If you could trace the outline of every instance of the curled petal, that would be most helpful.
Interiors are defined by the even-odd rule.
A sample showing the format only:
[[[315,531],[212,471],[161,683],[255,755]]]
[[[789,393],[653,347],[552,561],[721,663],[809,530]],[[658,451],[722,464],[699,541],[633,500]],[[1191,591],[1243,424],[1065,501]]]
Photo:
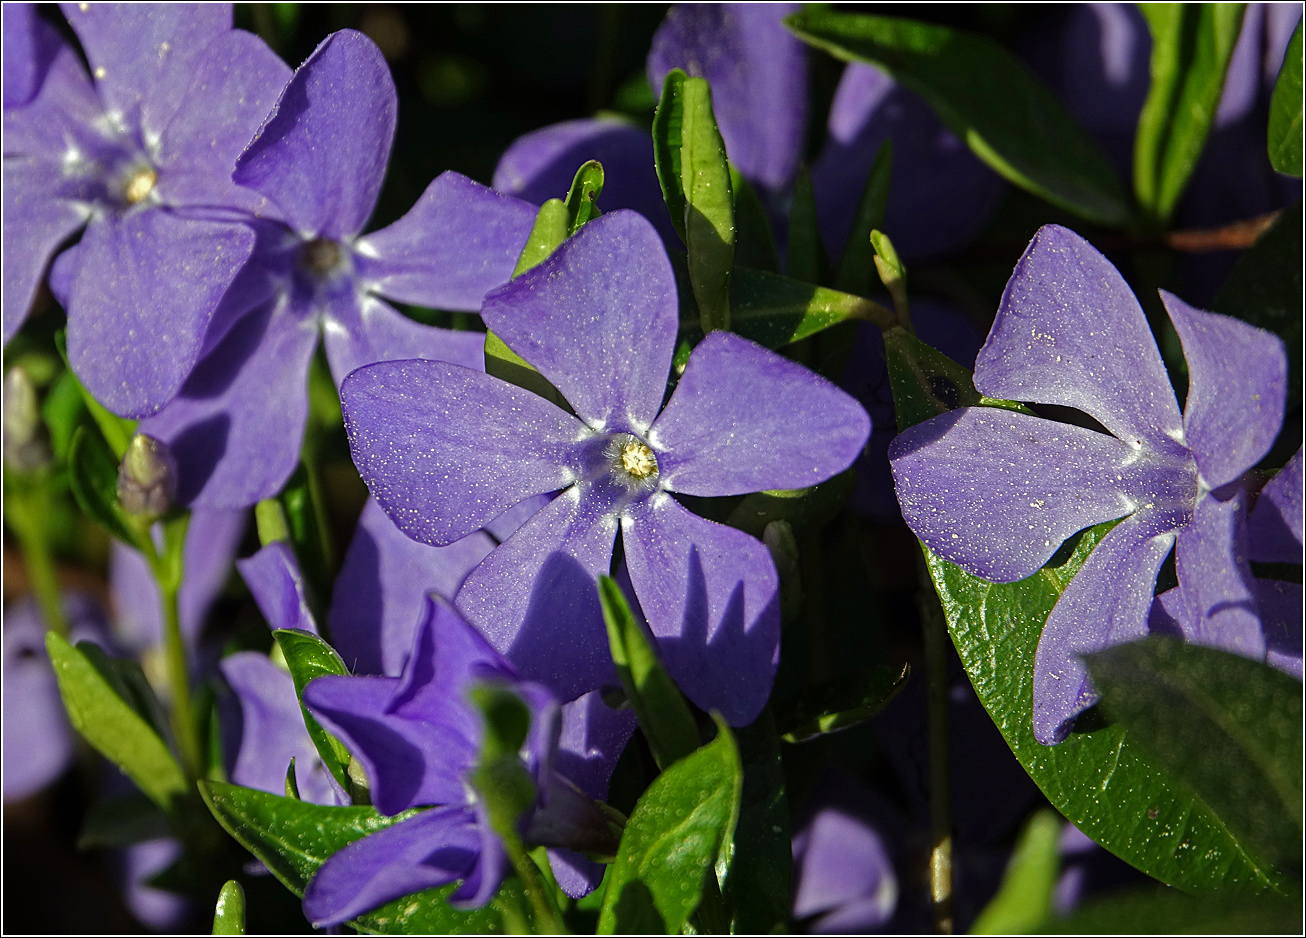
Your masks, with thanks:
[[[845,392],[803,367],[732,333],[712,332],[694,349],[678,386],[648,435],[659,455],[660,482],[670,491],[707,496],[732,495],[771,489],[794,489],[814,485],[847,468],[860,453],[870,431],[870,421],[862,407]]]
[[[975,575],[999,582],[1013,582],[1028,576],[1044,565],[1068,536],[1088,526],[1128,514],[1136,505],[1129,497],[1131,473],[1139,471],[1133,464],[1138,454],[1119,440],[1093,431],[998,408],[963,408],[908,428],[891,443],[888,454],[903,515],[909,527],[931,550]],[[1157,468],[1157,476],[1170,474]]]
[[[1185,437],[1207,485],[1213,489],[1225,485],[1256,464],[1268,452],[1282,426],[1287,386],[1287,360],[1283,342],[1276,336],[1234,318],[1198,310],[1162,290],[1162,299],[1181,341],[1191,377],[1184,415]]]
[[[1123,278],[1104,256],[1077,234],[1056,225],[1046,225],[1036,233],[1005,289],[995,323],[975,363],[975,386],[982,394],[995,398],[1070,406],[1088,413],[1119,438],[1136,445],[1145,442],[1158,451],[1173,451],[1183,437],[1183,422],[1166,372],[1143,311]]]
[[[1175,540],[1172,520],[1159,513],[1140,512],[1121,522],[1098,544],[1063,593],[1046,621],[1036,652],[1033,682],[1033,724],[1035,736],[1044,745],[1058,744],[1068,736],[1075,718],[1099,699],[1080,656],[1146,636],[1157,574]]]
[[[777,571],[766,547],[748,534],[695,516],[669,496],[660,495],[632,506],[623,522],[623,540],[631,581],[670,674],[688,697],[703,709],[717,709],[734,726],[751,724],[768,700],[779,653],[780,621]]]
[[[557,387],[579,416],[594,428],[645,433],[662,403],[678,326],[678,304],[674,276],[661,242],[651,225],[634,212],[618,211],[588,223],[541,264],[487,295],[481,314],[488,327]]]
[[[1274,562],[1301,563],[1303,540],[1303,451],[1302,447],[1261,491],[1249,520],[1249,537],[1250,559],[1255,562]]]
[[[296,629],[318,634],[317,626],[307,600],[304,580],[294,554],[286,543],[274,542],[266,545],[251,557],[237,561],[236,565],[271,629]]]

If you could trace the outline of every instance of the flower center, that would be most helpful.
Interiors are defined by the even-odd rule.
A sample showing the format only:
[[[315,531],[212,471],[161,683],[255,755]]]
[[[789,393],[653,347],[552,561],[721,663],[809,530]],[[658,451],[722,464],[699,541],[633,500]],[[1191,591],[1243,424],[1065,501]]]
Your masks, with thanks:
[[[621,460],[623,469],[636,479],[644,479],[657,473],[657,462],[651,449],[644,444],[637,441],[633,441],[626,444],[621,450]]]
[[[318,276],[323,276],[334,270],[341,260],[341,252],[339,244],[333,240],[325,238],[317,238],[305,244],[300,257],[300,263],[303,268]]]
[[[154,187],[158,177],[156,172],[153,168],[147,167],[140,170],[131,176],[124,189],[124,197],[129,204],[135,204],[140,202],[148,196]]]
[[[656,457],[651,448],[632,435],[623,433],[612,436],[605,448],[605,453],[613,475],[630,489],[650,489],[655,486],[658,473],[658,465]]]

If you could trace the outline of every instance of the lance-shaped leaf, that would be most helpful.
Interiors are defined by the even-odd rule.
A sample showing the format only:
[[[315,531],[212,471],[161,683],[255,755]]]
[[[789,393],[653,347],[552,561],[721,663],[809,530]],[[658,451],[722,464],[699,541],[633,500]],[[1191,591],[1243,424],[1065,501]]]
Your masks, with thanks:
[[[942,26],[905,19],[835,12],[815,7],[787,18],[786,23],[801,39],[846,61],[862,61],[879,66],[928,102],[943,122],[985,162],[1006,179],[1085,219],[1109,226],[1124,226],[1130,221],[1130,210],[1123,189],[1102,152],[1051,93],[1015,56],[988,38]]]
[[[737,264],[774,272],[779,267],[773,230],[765,208],[756,192],[747,179],[740,174],[735,166],[730,164],[730,175],[736,233],[735,260]]]
[[[783,741],[797,743],[859,724],[872,717],[889,704],[905,686],[910,674],[910,665],[904,664],[900,667],[877,665],[849,674],[842,675],[824,683],[818,688],[805,691],[799,699],[780,703],[777,707],[777,720]]]
[[[1161,636],[1108,649],[1086,658],[1096,687],[1102,692],[1105,711],[1123,725],[1155,764],[1196,793],[1249,852],[1276,864],[1300,859],[1302,828],[1302,690],[1299,681],[1267,665],[1222,651]]]
[[[864,296],[876,287],[874,259],[875,252],[870,239],[871,232],[882,228],[886,211],[892,167],[892,139],[886,139],[877,152],[860,199],[851,231],[841,253],[833,284],[839,290]]]
[[[742,790],[742,773],[738,749],[727,725],[718,719],[718,738],[672,766],[654,781],[637,803],[627,823],[616,861],[610,872],[598,927],[598,933],[678,933],[699,905],[723,844],[730,843],[738,817]]]
[[[415,815],[415,810],[388,817],[369,806],[340,807],[317,805],[237,786],[212,781],[200,783],[200,791],[214,816],[228,833],[265,865],[297,898],[327,858],[350,843]],[[350,924],[360,931],[376,933],[424,934],[495,932],[502,931],[501,915],[495,905],[467,912],[452,910],[443,897],[455,888],[454,884],[401,898],[355,919]]]
[[[181,769],[165,743],[145,719],[117,693],[112,685],[81,649],[75,648],[58,634],[47,633],[46,645],[71,724],[94,748],[124,771],[149,798],[165,810],[173,810],[176,802],[184,798],[188,789]]]
[[[1033,932],[1050,914],[1060,866],[1060,840],[1063,823],[1055,813],[1049,810],[1041,810],[1034,815],[1027,824],[1008,863],[999,891],[982,911],[970,929],[970,934],[1017,934]]]
[[[99,433],[83,425],[74,432],[69,451],[69,481],[74,497],[82,511],[115,538],[139,550],[143,549],[142,541],[136,529],[118,503],[117,494],[118,465],[112,452]]]
[[[802,166],[795,181],[789,215],[787,257],[787,273],[795,279],[815,284],[825,283],[828,265],[820,230],[811,178],[806,168]]]
[[[694,719],[680,690],[664,669],[647,629],[635,618],[619,585],[611,577],[601,576],[598,589],[613,662],[659,768],[665,769],[673,763],[695,751],[700,742]]]
[[[322,675],[346,675],[348,670],[336,652],[321,639],[309,632],[296,629],[280,629],[273,632],[290,672],[308,733],[324,764],[339,785],[346,790],[351,790],[347,769],[351,756],[343,744],[324,730],[303,704],[303,691],[310,681]]]
[[[712,110],[711,92],[706,79],[689,77],[679,69],[672,69],[666,76],[653,127],[656,170],[672,220],[688,252],[689,277],[700,313],[703,332],[730,328],[730,275],[734,257],[735,233],[730,173],[724,145]]]
[[[1115,522],[1104,522],[1073,537],[1044,568],[1024,580],[1001,585],[975,577],[926,551],[926,562],[959,655],[978,696],[1020,763],[1056,809],[1090,838],[1139,869],[1168,885],[1193,891],[1240,886],[1259,890],[1287,888],[1279,875],[1253,858],[1208,808],[1168,773],[1154,765],[1132,734],[1119,724],[1102,726],[1086,716],[1068,738],[1052,748],[1038,743],[1033,730],[1033,690],[1035,653],[1044,623],[1067,585]],[[949,410],[951,405],[933,386],[923,357],[912,357],[913,343],[886,335],[889,370],[900,428]],[[955,393],[967,405],[976,394],[967,371],[954,363],[949,368],[947,395]]]
[[[246,934],[245,923],[245,897],[243,889],[237,881],[229,880],[223,885],[216,903],[212,931],[212,935],[242,935]]]
[[[604,169],[598,161],[590,160],[583,164],[577,171],[565,203],[567,214],[567,235],[570,236],[591,219],[599,215],[597,200],[601,194],[604,184]]]
[[[1158,225],[1166,224],[1199,158],[1215,116],[1230,59],[1242,21],[1243,4],[1222,3],[1206,4],[1159,3],[1139,5],[1152,33],[1151,82],[1135,135],[1134,186],[1139,204]]]
[[[1299,21],[1290,40],[1271,100],[1268,133],[1268,148],[1271,164],[1279,172],[1299,177],[1303,176],[1303,51],[1302,22]]]

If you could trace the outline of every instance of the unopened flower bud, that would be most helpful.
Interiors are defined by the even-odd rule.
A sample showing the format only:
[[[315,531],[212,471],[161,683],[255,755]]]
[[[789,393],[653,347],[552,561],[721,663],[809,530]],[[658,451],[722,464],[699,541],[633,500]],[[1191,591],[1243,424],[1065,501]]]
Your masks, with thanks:
[[[149,435],[137,433],[130,442],[120,467],[117,485],[117,494],[122,507],[131,514],[160,516],[171,507],[176,496],[177,478],[176,462],[167,444]]]
[[[51,456],[40,414],[36,388],[29,374],[20,366],[15,366],[5,375],[3,398],[3,452],[5,465],[18,472],[33,472],[50,464]]]

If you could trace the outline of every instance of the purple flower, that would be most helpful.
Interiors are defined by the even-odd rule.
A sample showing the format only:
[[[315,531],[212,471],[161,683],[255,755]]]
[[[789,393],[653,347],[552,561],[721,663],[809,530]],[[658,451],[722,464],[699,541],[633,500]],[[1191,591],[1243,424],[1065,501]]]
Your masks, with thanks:
[[[276,492],[295,468],[307,414],[307,374],[321,333],[336,383],[358,366],[379,360],[429,358],[481,368],[483,334],[422,327],[399,313],[385,299],[448,310],[476,311],[486,290],[508,279],[535,217],[529,204],[494,193],[451,171],[435,179],[407,215],[386,229],[359,237],[380,191],[395,131],[398,95],[380,50],[362,34],[347,30],[331,34],[296,72],[235,168],[234,181],[263,195],[281,217],[261,221],[254,256],[206,337],[205,356],[171,405],[143,425],[142,429],[169,444],[179,463],[179,500],[194,507],[244,507]]]
[[[66,289],[68,358],[84,385],[112,411],[133,416],[152,414],[174,396],[201,355],[205,333],[225,293],[254,248],[254,233],[243,222],[262,200],[232,183],[230,175],[236,159],[289,76],[288,69],[256,36],[232,29],[228,4],[129,5],[66,4],[63,11],[81,40],[95,78],[92,84],[76,53],[31,15],[5,13],[6,50],[13,26],[23,40],[14,67],[28,77],[20,82],[22,106],[9,107],[9,60],[6,56],[6,107],[4,117],[4,337],[7,342],[23,322],[47,264],[60,244],[85,226],[80,242],[59,264]]]
[[[750,723],[766,702],[776,663],[779,635],[776,573],[766,548],[748,535],[690,514],[670,493],[709,497],[812,485],[841,471],[856,457],[871,428],[863,410],[846,394],[796,364],[731,333],[712,333],[695,349],[670,401],[662,408],[678,328],[676,287],[669,262],[651,225],[635,213],[617,211],[591,222],[540,265],[487,296],[481,317],[562,392],[577,417],[529,392],[468,369],[437,362],[392,362],[359,369],[341,387],[352,455],[374,496],[401,531],[428,544],[451,544],[531,495],[560,492],[469,575],[457,597],[459,608],[527,677],[545,683],[566,700],[602,686],[612,672],[605,635],[594,580],[608,571],[619,528],[630,578],[669,669],[692,700],[738,724]]]
[[[533,827],[554,831],[584,800],[570,783],[554,774],[554,755],[565,720],[553,695],[540,685],[526,682],[447,604],[432,597],[418,627],[411,656],[401,677],[321,677],[308,684],[304,701],[324,726],[344,742],[365,770],[374,806],[389,816],[418,806],[431,808],[354,843],[329,858],[310,883],[304,898],[304,912],[316,926],[340,923],[398,896],[462,880],[448,900],[459,906],[482,906],[495,894],[508,868],[504,850],[467,778],[476,766],[484,732],[479,714],[466,697],[476,683],[496,683],[511,688],[529,708],[533,720],[521,756],[536,784],[540,800],[531,820],[522,822],[528,839]],[[627,715],[611,711],[595,720],[589,699],[582,710],[574,706],[571,734],[581,761],[599,761],[604,790],[618,753],[633,729]]]
[[[996,320],[975,366],[975,387],[988,397],[1075,407],[1101,423],[1107,433],[991,407],[962,408],[909,428],[890,447],[890,460],[905,520],[932,551],[976,576],[1008,583],[1036,574],[1069,535],[1095,524],[1119,519],[1064,591],[1045,624],[1035,658],[1033,723],[1037,739],[1049,745],[1066,737],[1075,716],[1098,699],[1079,656],[1145,635],[1159,568],[1174,545],[1179,583],[1193,594],[1209,624],[1202,642],[1264,660],[1266,642],[1236,530],[1245,514],[1246,492],[1239,479],[1267,453],[1283,422],[1287,360],[1279,338],[1232,318],[1197,310],[1165,291],[1163,302],[1182,343],[1190,377],[1185,413],[1181,414],[1145,316],[1121,275],[1082,238],[1058,226],[1045,226],[1035,236],[1007,286]]]

